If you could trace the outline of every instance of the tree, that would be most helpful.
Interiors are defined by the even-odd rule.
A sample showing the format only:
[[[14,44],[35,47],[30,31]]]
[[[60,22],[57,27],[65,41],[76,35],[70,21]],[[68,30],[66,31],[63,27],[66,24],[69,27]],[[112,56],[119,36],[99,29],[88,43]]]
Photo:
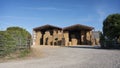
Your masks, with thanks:
[[[110,15],[104,20],[103,25],[103,35],[110,39],[111,39],[111,40],[116,38],[117,40],[120,36],[120,14],[114,14]]]
[[[1,51],[2,56],[7,55],[8,55],[14,51],[15,47],[16,46],[14,41],[15,41],[13,38],[8,32],[4,31],[0,31],[0,51],[1,49],[0,53]]]
[[[7,30],[8,33],[12,35],[12,36],[16,41],[17,46],[18,44],[21,45],[19,43],[25,44],[27,39],[31,39],[31,34],[26,30],[20,27],[8,27]]]
[[[28,39],[31,39],[31,34],[26,30],[22,28],[18,27],[8,27],[6,31],[0,31],[0,55],[1,53],[4,57],[4,55],[9,55],[17,50],[15,49],[19,49],[17,47],[17,45],[25,45],[29,43],[27,43]]]

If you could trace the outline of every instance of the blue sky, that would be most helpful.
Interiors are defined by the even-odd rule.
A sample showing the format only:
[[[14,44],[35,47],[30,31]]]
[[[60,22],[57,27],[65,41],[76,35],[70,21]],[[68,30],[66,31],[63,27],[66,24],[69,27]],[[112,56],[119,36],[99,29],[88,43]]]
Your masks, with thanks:
[[[102,23],[105,18],[110,14],[116,13],[120,13],[120,0],[0,0],[0,30],[5,30],[7,27],[12,26],[18,26],[22,27],[26,29],[30,32],[32,32],[32,29],[35,27],[41,26],[47,24],[56,25],[54,26],[64,27],[69,26],[75,24],[81,24],[91,26],[95,28],[95,30],[102,30]]]

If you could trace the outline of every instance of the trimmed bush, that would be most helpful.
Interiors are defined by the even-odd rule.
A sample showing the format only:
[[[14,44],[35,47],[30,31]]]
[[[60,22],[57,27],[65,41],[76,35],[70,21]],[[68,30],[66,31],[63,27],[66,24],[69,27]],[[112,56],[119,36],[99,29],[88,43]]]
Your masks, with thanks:
[[[22,54],[23,53],[21,49],[22,49],[26,50],[30,48],[27,46],[28,42],[28,38],[30,41],[31,37],[31,36],[29,32],[22,28],[18,27],[9,27],[9,29],[8,27],[6,31],[0,31],[0,56],[9,56],[13,53],[14,53],[19,50]],[[25,54],[27,53],[26,51]]]

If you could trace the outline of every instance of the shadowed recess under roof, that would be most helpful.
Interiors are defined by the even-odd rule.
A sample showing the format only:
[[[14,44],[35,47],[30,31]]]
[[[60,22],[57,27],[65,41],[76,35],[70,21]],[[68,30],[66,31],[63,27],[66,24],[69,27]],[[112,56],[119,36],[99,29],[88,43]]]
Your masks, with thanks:
[[[78,30],[93,30],[94,28],[89,26],[78,24],[70,26],[63,28],[64,32],[65,31]]]
[[[42,31],[40,30],[48,30],[57,29],[62,30],[62,28],[56,26],[50,25],[47,24],[47,25],[42,26],[34,28],[32,29],[36,31],[38,30]]]

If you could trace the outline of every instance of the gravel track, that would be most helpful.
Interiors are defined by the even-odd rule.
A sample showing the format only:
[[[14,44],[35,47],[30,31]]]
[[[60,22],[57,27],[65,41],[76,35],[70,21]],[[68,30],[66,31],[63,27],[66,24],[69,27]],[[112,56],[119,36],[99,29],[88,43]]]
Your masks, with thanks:
[[[33,53],[35,53],[31,56],[32,58],[24,60],[17,61],[19,60],[8,62],[0,63],[0,68],[120,68],[120,50],[107,50],[99,49],[95,49],[88,47],[89,48],[85,47],[62,47],[54,46],[56,47],[52,46],[33,46],[35,47],[31,47],[33,48]],[[42,53],[42,57],[38,58],[41,55],[39,54]],[[39,52],[40,50],[40,53],[37,53]],[[37,59],[36,57],[37,55]]]

